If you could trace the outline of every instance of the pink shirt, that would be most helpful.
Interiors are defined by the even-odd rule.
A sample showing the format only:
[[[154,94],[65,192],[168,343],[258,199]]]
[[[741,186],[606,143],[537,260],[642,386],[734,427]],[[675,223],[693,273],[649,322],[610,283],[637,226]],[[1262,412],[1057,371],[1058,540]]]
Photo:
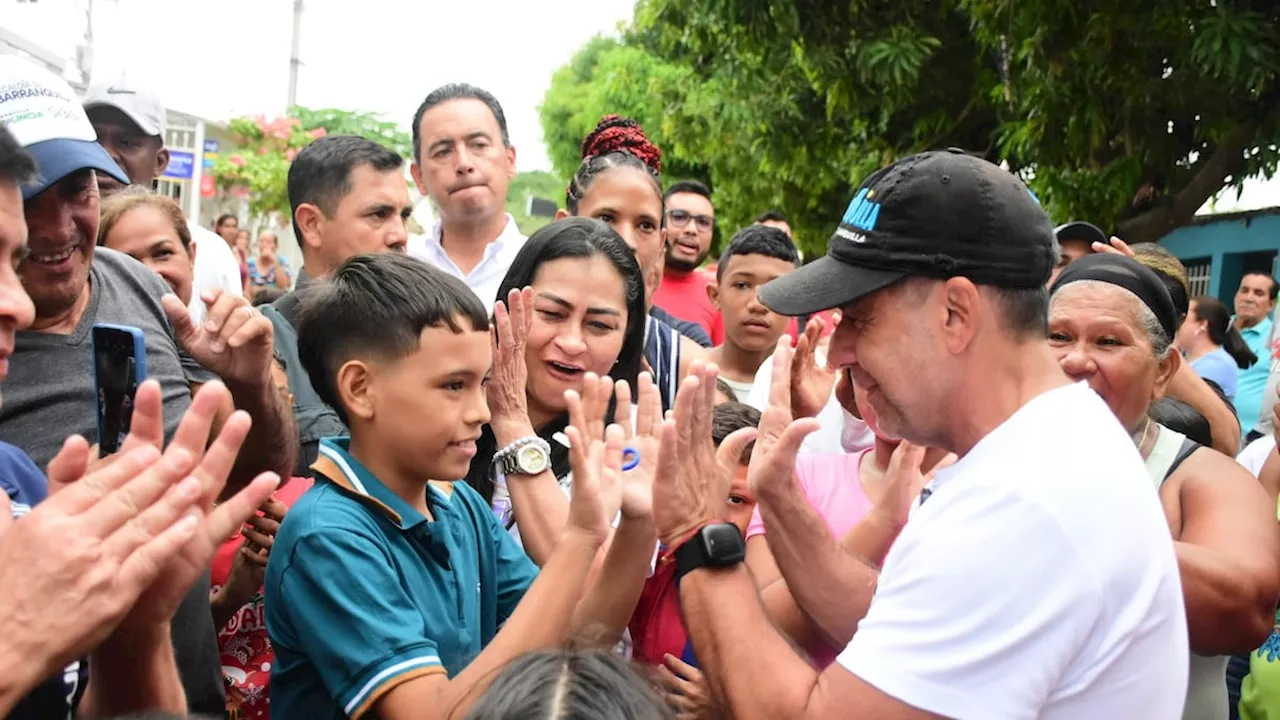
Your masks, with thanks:
[[[824,520],[835,538],[840,538],[853,528],[872,507],[873,503],[864,492],[860,479],[860,466],[863,458],[872,448],[853,454],[812,454],[799,456],[796,463],[796,477],[808,501]],[[823,643],[806,648],[819,670],[834,662],[839,651]],[[747,539],[766,534],[766,528],[758,507],[754,512],[746,534]]]

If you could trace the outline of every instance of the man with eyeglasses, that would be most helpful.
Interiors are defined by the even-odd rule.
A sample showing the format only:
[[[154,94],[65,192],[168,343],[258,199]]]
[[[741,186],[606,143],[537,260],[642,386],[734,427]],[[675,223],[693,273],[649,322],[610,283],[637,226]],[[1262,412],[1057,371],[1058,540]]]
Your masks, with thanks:
[[[653,299],[655,305],[675,317],[698,324],[710,334],[714,346],[723,343],[723,326],[718,321],[719,314],[710,301],[707,288],[715,278],[699,269],[709,254],[713,235],[715,210],[707,186],[697,181],[682,181],[671,185],[664,198],[668,241],[664,275]]]

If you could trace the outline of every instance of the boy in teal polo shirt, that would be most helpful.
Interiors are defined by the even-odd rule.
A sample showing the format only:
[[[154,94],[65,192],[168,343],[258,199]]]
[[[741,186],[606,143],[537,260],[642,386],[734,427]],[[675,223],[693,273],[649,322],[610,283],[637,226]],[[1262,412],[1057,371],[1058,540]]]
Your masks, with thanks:
[[[320,396],[342,416],[352,437],[323,441],[316,465],[316,486],[295,503],[275,538],[265,582],[266,624],[277,655],[270,688],[273,715],[288,718],[380,717],[405,718],[443,717],[464,709],[501,665],[523,652],[564,642],[572,623],[583,627],[631,609],[610,606],[618,584],[641,583],[643,578],[620,578],[613,568],[637,566],[615,560],[636,548],[615,539],[591,593],[584,592],[588,571],[609,530],[597,481],[601,470],[577,461],[568,525],[540,575],[477,492],[455,479],[464,477],[489,414],[484,390],[493,355],[487,313],[467,285],[417,260],[392,253],[352,258],[303,300],[298,353]],[[653,541],[640,549],[646,561]],[[574,614],[585,593],[584,612]]]

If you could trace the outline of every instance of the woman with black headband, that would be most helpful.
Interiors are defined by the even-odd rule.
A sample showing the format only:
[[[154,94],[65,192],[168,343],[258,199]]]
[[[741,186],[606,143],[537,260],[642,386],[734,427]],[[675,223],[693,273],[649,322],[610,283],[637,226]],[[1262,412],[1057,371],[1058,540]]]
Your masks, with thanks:
[[[1064,269],[1051,288],[1049,343],[1069,377],[1090,383],[1132,435],[1158,492],[1173,536],[1182,580],[1192,655],[1185,719],[1227,720],[1228,708],[1224,679],[1228,653],[1248,652],[1270,634],[1280,591],[1280,538],[1276,535],[1273,505],[1258,482],[1232,460],[1152,421],[1147,415],[1152,402],[1160,397],[1183,360],[1172,344],[1178,328],[1178,316],[1167,289],[1153,272],[1133,259],[1117,255],[1102,254],[1085,257]],[[1087,452],[1088,448],[1064,448],[1064,452]]]

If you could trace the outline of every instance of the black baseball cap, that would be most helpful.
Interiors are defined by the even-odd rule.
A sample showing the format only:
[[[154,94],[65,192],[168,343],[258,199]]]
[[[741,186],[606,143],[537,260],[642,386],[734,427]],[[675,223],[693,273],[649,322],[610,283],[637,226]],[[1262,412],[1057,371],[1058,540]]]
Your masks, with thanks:
[[[1108,236],[1097,225],[1084,221],[1074,221],[1059,226],[1054,230],[1055,236],[1060,243],[1067,240],[1074,240],[1083,241],[1091,247],[1094,242],[1099,242],[1105,244],[1110,244]]]
[[[802,315],[842,306],[904,278],[914,276],[935,278],[966,277],[978,284],[1010,289],[1043,287],[1057,261],[1052,223],[1031,191],[1016,176],[987,161],[956,149],[926,152],[906,157],[872,174],[857,191],[829,243],[827,256],[761,286],[758,296],[762,304],[783,315]]]

